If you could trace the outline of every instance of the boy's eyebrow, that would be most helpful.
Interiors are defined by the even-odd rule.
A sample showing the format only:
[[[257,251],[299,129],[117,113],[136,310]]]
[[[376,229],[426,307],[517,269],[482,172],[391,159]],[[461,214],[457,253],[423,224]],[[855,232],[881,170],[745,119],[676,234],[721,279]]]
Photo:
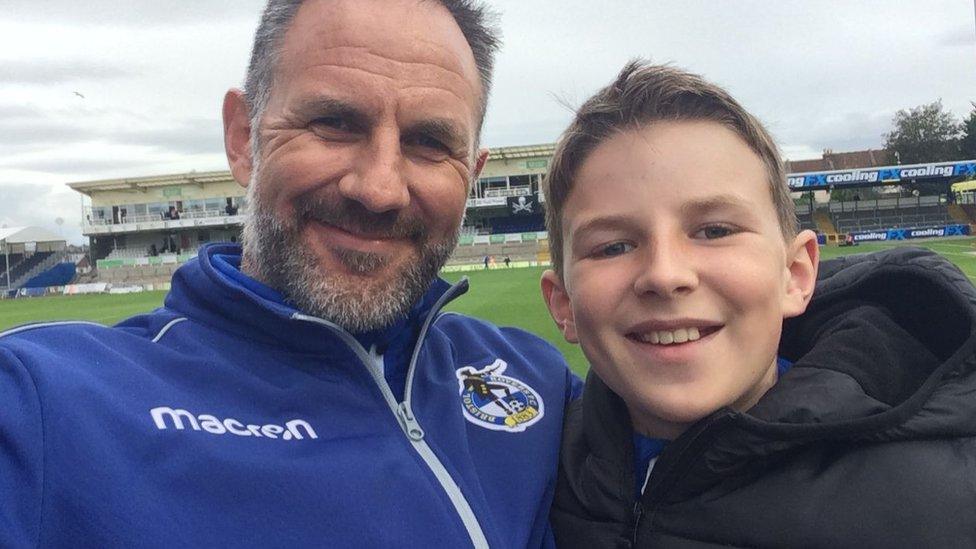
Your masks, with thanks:
[[[729,209],[744,210],[749,213],[754,209],[755,205],[744,199],[738,196],[729,194],[724,194],[701,199],[691,200],[682,204],[681,209],[683,214],[687,215],[692,214],[700,214],[722,209]]]
[[[624,215],[608,215],[604,216],[592,217],[584,221],[575,227],[571,227],[572,233],[582,233],[588,231],[606,229],[618,229],[632,226],[634,223],[630,216]]]

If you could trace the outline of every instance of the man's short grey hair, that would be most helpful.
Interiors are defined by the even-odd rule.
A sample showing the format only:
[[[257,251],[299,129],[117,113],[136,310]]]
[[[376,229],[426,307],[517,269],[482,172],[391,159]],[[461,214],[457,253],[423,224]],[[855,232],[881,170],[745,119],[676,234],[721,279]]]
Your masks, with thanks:
[[[269,0],[256,32],[244,88],[244,96],[249,110],[252,133],[252,148],[257,149],[257,130],[272,91],[275,70],[284,36],[304,0]],[[486,110],[494,66],[494,57],[501,43],[499,31],[495,25],[496,15],[477,0],[421,0],[438,2],[448,10],[461,30],[471,49],[480,74],[481,86],[481,109],[477,129],[479,134]]]

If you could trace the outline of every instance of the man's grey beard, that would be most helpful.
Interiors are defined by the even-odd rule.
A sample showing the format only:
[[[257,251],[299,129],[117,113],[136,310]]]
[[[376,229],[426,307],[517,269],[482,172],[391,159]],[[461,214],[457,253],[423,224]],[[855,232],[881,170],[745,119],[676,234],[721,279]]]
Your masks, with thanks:
[[[297,206],[294,219],[280,220],[265,203],[257,191],[259,184],[256,177],[260,170],[255,165],[248,191],[248,211],[243,230],[243,267],[248,274],[283,293],[294,306],[304,312],[330,321],[353,333],[359,333],[389,326],[408,313],[411,308],[424,294],[457,245],[461,227],[445,242],[430,243],[426,227],[418,220],[404,219],[393,212],[378,214],[370,212],[354,201],[345,200],[339,205],[334,201],[304,202]],[[413,240],[418,246],[419,256],[387,279],[361,278],[326,272],[301,237],[302,227],[314,219],[324,219],[343,228]],[[390,260],[381,254],[335,248],[332,252],[350,272],[366,274],[387,266]]]

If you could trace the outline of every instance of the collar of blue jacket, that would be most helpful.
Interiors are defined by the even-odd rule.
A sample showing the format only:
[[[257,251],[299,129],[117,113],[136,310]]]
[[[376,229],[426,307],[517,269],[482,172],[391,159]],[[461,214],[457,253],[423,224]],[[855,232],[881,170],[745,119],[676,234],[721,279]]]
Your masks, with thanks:
[[[294,315],[302,313],[280,292],[250,277],[240,270],[242,249],[238,244],[220,243],[205,245],[194,260],[200,264],[194,269],[180,269],[174,276],[173,286],[166,300],[166,306],[188,313],[204,322],[215,315],[224,317],[210,319],[216,325],[233,328],[238,326],[242,334],[258,339],[257,343],[280,346],[294,351],[319,353],[335,351],[336,339],[324,336],[314,324],[295,320]],[[450,290],[452,299],[467,291],[466,279],[453,286],[441,279],[436,279],[422,298],[401,318],[388,327],[368,332],[352,334],[366,351],[375,346],[376,353],[384,356],[385,373],[395,393],[400,393],[414,343],[422,325],[438,300]],[[202,277],[206,280],[186,280]],[[214,302],[221,302],[219,307],[213,306]],[[199,288],[208,288],[202,293]]]

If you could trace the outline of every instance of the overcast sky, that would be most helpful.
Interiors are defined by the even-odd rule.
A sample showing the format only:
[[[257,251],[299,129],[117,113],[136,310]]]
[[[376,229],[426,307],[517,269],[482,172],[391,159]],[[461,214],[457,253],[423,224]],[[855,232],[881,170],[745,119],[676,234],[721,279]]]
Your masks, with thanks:
[[[610,80],[628,58],[639,56],[693,70],[728,88],[743,104],[767,124],[789,159],[812,158],[826,148],[838,151],[880,147],[895,111],[938,100],[959,118],[966,117],[976,96],[976,23],[973,0],[866,1],[574,0],[491,0],[499,13],[505,44],[497,62],[496,81],[482,140],[489,147],[552,142],[572,116],[564,104],[576,105]],[[240,85],[263,0],[0,0],[0,226],[38,225],[62,234],[72,242],[81,243],[81,199],[65,183],[96,179],[226,169],[218,114],[225,89]]]

